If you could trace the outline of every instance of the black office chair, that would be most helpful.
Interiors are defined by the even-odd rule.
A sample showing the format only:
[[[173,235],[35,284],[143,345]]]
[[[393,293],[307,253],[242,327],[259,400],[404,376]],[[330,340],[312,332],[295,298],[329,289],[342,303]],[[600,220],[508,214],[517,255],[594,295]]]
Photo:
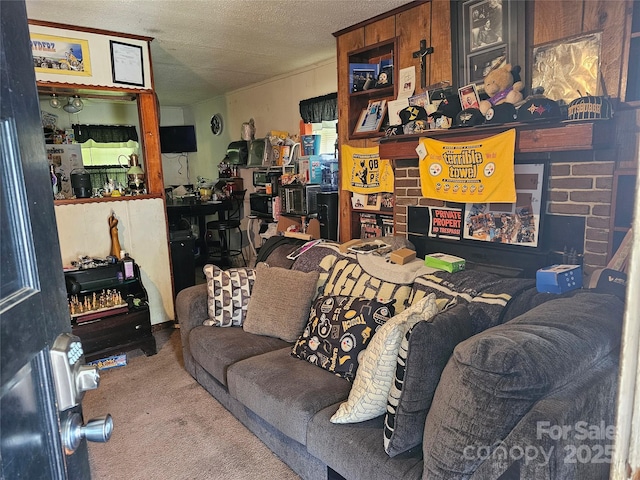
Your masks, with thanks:
[[[247,266],[242,247],[242,232],[240,227],[242,218],[243,206],[246,190],[232,192],[231,197],[224,201],[228,203],[228,207],[226,211],[224,219],[207,222],[205,238],[208,250],[208,256],[211,261],[231,266],[233,257],[242,256],[243,266]],[[239,248],[232,248],[232,236],[235,231],[238,235],[237,244]]]

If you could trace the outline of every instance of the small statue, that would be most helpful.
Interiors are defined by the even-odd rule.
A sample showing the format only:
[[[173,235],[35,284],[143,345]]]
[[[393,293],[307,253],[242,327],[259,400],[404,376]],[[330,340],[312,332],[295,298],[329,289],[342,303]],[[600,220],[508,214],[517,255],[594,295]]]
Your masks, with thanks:
[[[121,246],[120,245],[117,226],[118,222],[113,211],[109,217],[108,221],[110,229],[111,242],[111,246],[110,255],[114,256],[119,259],[120,259]]]

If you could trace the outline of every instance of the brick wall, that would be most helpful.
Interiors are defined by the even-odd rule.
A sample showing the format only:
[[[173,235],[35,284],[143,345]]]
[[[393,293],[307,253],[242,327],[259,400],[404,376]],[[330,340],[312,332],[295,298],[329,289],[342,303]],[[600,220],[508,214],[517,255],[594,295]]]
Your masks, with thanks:
[[[580,216],[585,218],[584,256],[583,261],[585,274],[590,274],[594,269],[604,267],[607,263],[608,239],[611,211],[614,161],[601,162],[551,163],[547,187],[547,213],[561,215]],[[406,209],[407,205],[430,206],[443,206],[444,202],[422,197],[417,160],[396,160],[395,181],[396,204],[394,215],[396,235],[407,236],[407,220]]]

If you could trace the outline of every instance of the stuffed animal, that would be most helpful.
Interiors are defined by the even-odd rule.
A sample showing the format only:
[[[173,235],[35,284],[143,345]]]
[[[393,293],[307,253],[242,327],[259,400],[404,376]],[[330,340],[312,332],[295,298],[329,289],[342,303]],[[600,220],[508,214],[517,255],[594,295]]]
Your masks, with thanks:
[[[488,100],[481,100],[479,106],[480,110],[484,116],[494,106],[503,103],[508,103],[515,104],[523,100],[523,96],[522,91],[524,87],[523,83],[520,79],[520,67],[516,66],[512,68],[510,64],[505,65],[490,72],[484,79],[484,87],[485,93],[489,96]]]

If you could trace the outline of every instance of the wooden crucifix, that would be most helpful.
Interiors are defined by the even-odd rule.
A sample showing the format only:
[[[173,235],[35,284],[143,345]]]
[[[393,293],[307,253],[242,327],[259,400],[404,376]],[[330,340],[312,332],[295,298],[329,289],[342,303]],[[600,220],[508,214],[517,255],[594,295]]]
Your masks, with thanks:
[[[421,87],[423,91],[426,87],[426,64],[425,59],[426,55],[434,53],[434,47],[426,47],[426,40],[422,39],[420,42],[420,50],[413,52],[413,58],[420,58],[420,69]]]

